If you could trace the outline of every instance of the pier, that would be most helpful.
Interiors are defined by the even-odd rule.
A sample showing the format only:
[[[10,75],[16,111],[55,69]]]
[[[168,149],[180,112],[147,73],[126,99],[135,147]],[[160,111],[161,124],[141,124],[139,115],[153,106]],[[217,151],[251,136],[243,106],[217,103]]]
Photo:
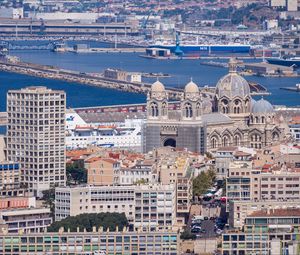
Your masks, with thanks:
[[[129,92],[136,93],[147,94],[150,90],[152,84],[146,83],[136,83],[118,80],[110,79],[86,73],[79,72],[70,70],[62,69],[52,66],[39,65],[30,63],[20,62],[16,63],[12,63],[4,61],[0,61],[0,70],[3,71],[17,73],[49,79],[54,79],[61,80],[69,82],[74,82],[91,86],[112,89]],[[170,87],[167,87],[166,89],[171,99],[181,99],[183,95],[183,89],[179,89]]]

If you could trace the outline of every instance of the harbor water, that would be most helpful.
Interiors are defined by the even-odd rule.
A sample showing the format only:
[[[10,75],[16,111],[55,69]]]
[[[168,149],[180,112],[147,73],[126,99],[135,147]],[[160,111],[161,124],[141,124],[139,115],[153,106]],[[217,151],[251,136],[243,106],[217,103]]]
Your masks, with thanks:
[[[45,50],[17,50],[10,52],[10,55],[18,56],[22,61],[46,65],[58,66],[58,67],[82,72],[101,73],[107,68],[117,68],[132,72],[161,73],[171,74],[171,78],[162,78],[160,79],[165,85],[180,88],[184,86],[191,78],[201,87],[206,85],[215,86],[218,80],[229,71],[225,68],[203,65],[199,64],[205,60],[162,60],[141,58],[138,53],[95,53],[91,54],[57,53]],[[62,89],[66,91],[68,99],[68,107],[77,107],[101,105],[126,104],[145,102],[145,96],[143,95],[122,92],[113,90],[99,88],[53,80],[49,80],[16,74],[3,73],[0,73],[1,82],[0,93],[4,99],[7,89],[23,87],[29,85],[44,85],[56,89]],[[247,80],[259,83],[268,89],[271,95],[266,98],[273,104],[278,105],[296,106],[300,104],[300,100],[299,93],[279,89],[282,87],[292,87],[299,82],[299,78],[275,78],[267,77],[245,76]],[[0,102],[0,111],[5,110],[5,103]],[[148,78],[144,81],[152,82],[156,78]]]

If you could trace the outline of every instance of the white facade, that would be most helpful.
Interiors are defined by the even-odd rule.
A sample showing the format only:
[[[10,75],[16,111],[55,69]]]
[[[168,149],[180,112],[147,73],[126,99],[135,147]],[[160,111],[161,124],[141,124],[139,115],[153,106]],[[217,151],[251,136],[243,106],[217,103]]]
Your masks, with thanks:
[[[66,181],[65,170],[65,121],[66,99],[65,92],[48,89],[45,87],[28,87],[20,90],[9,90],[7,96],[7,111],[8,115],[7,136],[7,156],[8,160],[20,163],[22,170],[22,178],[21,182],[28,186],[30,190],[36,192],[36,194],[41,195],[41,191],[49,189],[52,186],[59,185],[57,186],[65,185]]]
[[[291,11],[293,12],[298,10],[298,0],[287,0],[287,11]]]
[[[2,210],[0,213],[0,218],[3,224],[7,225],[9,233],[17,233],[21,228],[25,233],[42,232],[52,223],[52,219],[50,215],[50,208],[26,208],[24,209],[16,209]]]
[[[66,143],[67,150],[68,149],[86,148],[90,145],[96,145],[102,147],[132,148],[141,151],[141,131],[144,120],[138,119],[128,119],[123,123],[117,123],[113,125],[104,125],[97,123],[91,124],[87,124],[78,114],[73,112],[66,115],[67,130]]]
[[[156,227],[163,228],[174,225],[176,221],[176,196],[175,185],[171,184],[167,185],[154,184],[152,185],[118,186],[97,186],[71,187],[64,187],[56,188],[55,193],[56,200],[55,203],[55,220],[58,221],[70,216],[74,216],[85,213],[92,213],[111,212],[124,213],[129,221],[134,224],[135,227]]]
[[[23,18],[23,8],[0,8],[0,18],[6,18],[15,19],[19,19]]]

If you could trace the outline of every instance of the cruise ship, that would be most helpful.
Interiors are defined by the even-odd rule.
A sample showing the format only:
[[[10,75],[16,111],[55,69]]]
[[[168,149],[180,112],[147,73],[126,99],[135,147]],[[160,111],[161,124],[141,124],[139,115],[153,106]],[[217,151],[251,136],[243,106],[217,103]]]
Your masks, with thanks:
[[[142,127],[144,120],[140,119],[127,119],[122,123],[116,123],[112,124],[108,123],[87,123],[76,113],[66,113],[66,149],[72,149],[85,148],[91,145],[102,147],[111,147],[133,149],[141,152],[141,133]]]

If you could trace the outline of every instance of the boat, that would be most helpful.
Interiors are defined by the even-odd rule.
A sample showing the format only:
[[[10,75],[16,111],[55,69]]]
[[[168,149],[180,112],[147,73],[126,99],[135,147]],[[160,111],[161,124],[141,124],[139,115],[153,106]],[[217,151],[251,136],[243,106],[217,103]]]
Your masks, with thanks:
[[[65,43],[63,42],[56,42],[53,44],[53,48],[52,51],[55,52],[65,52],[67,51],[67,47]]]
[[[66,113],[66,148],[71,149],[86,148],[91,145],[108,148],[114,147],[117,148],[124,148],[141,149],[142,140],[141,136],[141,132],[143,124],[143,119],[126,119],[125,122],[119,123],[112,125],[99,125],[99,123],[87,123],[76,113]]]
[[[204,45],[200,44],[202,45],[180,45],[180,49],[184,55],[194,55],[199,54],[203,55],[218,54],[227,54],[231,53],[240,54],[249,54],[250,52],[251,46],[249,45],[236,44],[220,45],[214,44],[216,45]],[[176,54],[178,51],[178,46],[169,44],[154,44],[156,45],[151,45],[150,48],[155,48],[168,49],[172,52],[170,53]]]
[[[291,58],[268,58],[266,59],[269,64],[279,65],[286,66],[290,67],[293,66],[296,68],[300,68],[300,57],[293,57]]]

